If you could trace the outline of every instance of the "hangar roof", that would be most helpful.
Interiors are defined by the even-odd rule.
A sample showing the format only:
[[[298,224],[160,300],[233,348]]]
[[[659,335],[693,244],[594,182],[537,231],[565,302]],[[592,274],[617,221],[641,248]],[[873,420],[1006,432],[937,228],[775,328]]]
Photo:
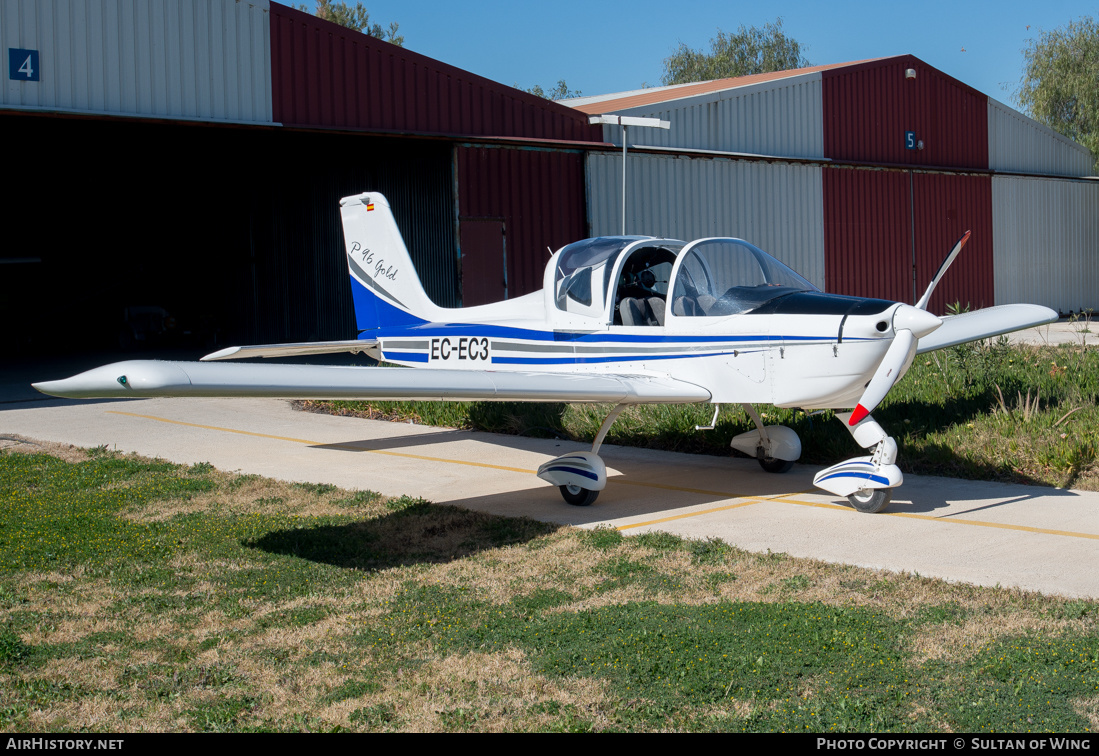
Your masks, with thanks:
[[[629,139],[635,146],[732,154],[958,170],[986,170],[1060,176],[1085,176],[1094,171],[1088,150],[911,55],[899,55],[739,77],[629,91],[559,101],[584,114],[613,114],[659,118],[671,122],[671,130],[646,129],[630,130]],[[606,142],[621,144],[622,134],[618,126],[604,126],[603,136]]]
[[[586,97],[561,100],[560,103],[589,114],[598,114],[677,100],[689,97],[774,81],[870,62],[877,59],[815,66],[788,70],[659,87]]]

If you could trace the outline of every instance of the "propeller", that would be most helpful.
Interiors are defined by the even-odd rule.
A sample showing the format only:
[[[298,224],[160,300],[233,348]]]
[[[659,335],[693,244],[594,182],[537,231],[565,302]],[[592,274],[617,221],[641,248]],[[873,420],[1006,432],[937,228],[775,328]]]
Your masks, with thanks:
[[[870,414],[884,398],[900,376],[902,369],[914,350],[918,339],[930,334],[942,324],[942,320],[926,311],[927,306],[933,292],[970,237],[970,230],[966,232],[956,243],[939,268],[925,292],[915,306],[900,304],[894,312],[893,321],[894,338],[887,352],[852,413],[848,423],[853,427]]]
[[[971,232],[967,230],[963,236],[958,240],[939,268],[921,299],[914,305],[921,310],[926,310],[931,296],[934,290],[964,246],[970,237]]]
[[[854,426],[870,414],[884,398],[899,377],[904,366],[915,347],[918,339],[931,333],[943,323],[940,319],[924,310],[908,305],[900,304],[894,312],[893,321],[894,337],[889,348],[849,419],[849,425]]]

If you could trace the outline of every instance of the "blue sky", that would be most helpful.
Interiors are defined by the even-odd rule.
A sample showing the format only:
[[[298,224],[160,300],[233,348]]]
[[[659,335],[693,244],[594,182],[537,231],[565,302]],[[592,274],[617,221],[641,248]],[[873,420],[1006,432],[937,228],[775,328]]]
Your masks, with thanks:
[[[1099,15],[1096,3],[1073,0],[1004,0],[988,2],[926,0],[922,2],[823,2],[819,0],[744,2],[737,0],[633,0],[629,2],[561,0],[545,4],[510,0],[480,0],[471,4],[433,0],[362,0],[376,23],[398,22],[408,48],[508,85],[553,87],[559,79],[588,96],[660,84],[663,60],[681,43],[706,50],[719,29],[732,33],[742,24],[760,26],[781,16],[787,34],[800,42],[810,63],[816,65],[911,53],[927,63],[1001,101],[1016,106],[1014,94],[1023,69],[1023,47],[1042,30],[1051,30],[1086,15]]]

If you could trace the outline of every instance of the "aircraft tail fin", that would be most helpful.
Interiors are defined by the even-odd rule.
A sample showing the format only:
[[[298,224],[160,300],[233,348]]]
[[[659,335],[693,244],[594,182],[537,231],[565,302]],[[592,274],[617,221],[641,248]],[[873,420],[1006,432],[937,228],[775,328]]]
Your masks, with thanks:
[[[411,325],[438,319],[438,308],[425,293],[386,198],[376,191],[341,199],[341,213],[357,326],[362,336],[369,338],[368,332],[384,326]]]

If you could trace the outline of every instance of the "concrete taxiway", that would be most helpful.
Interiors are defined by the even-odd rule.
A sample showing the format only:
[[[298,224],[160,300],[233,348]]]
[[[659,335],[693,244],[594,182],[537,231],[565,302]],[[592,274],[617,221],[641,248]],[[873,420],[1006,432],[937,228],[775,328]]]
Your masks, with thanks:
[[[1059,595],[1099,598],[1099,493],[907,475],[886,514],[859,515],[843,501],[811,486],[817,467],[799,465],[785,475],[765,474],[753,460],[680,454],[604,445],[601,453],[610,469],[609,485],[592,507],[580,508],[565,505],[556,489],[534,477],[538,465],[566,451],[587,448],[571,442],[496,435],[297,412],[286,401],[259,399],[160,399],[80,402],[23,398],[0,405],[0,446],[12,435],[89,447],[102,446],[183,463],[209,462],[217,467],[289,480],[332,483],[349,489],[371,489],[389,495],[407,494],[501,515],[522,516],[583,527],[610,525],[630,534],[659,529],[694,538],[718,537],[739,547],[985,585],[1001,585]]]

